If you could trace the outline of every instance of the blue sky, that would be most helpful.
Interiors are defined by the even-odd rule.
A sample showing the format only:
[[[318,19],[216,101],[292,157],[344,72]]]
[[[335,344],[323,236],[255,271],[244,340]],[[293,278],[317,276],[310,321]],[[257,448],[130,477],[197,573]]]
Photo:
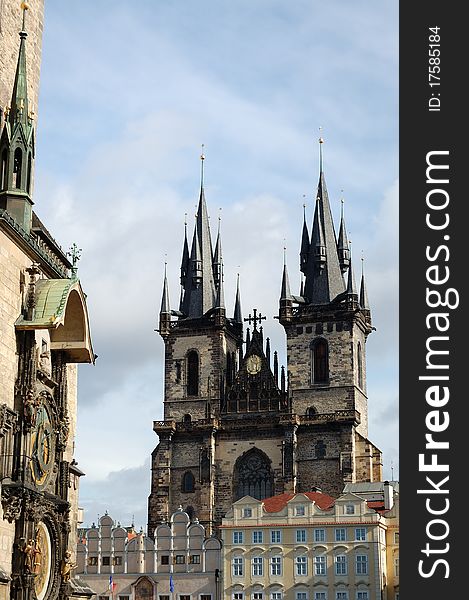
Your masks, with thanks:
[[[324,138],[324,170],[337,227],[342,194],[357,278],[363,253],[375,328],[367,343],[367,368],[371,440],[384,451],[384,477],[398,474],[398,2],[299,1],[288,3],[279,0],[115,1],[46,2],[38,121],[35,200],[37,212],[65,248],[75,242],[84,250],[78,271],[88,298],[97,363],[79,369],[79,403],[76,457],[87,476],[82,479],[80,499],[88,525],[106,510],[117,520],[145,527],[150,478],[149,457],[157,442],[151,422],[162,417],[163,371],[163,343],[156,332],[164,264],[167,259],[172,307],[179,301],[178,272],[186,212],[190,231],[198,198],[201,144],[205,144],[205,189],[214,235],[221,215],[227,308],[233,310],[236,273],[240,273],[243,311],[256,307],[269,317],[264,330],[285,362],[284,331],[272,317],[277,314],[284,244],[293,291],[299,289],[298,257],[304,201],[310,226],[318,174],[318,128]]]

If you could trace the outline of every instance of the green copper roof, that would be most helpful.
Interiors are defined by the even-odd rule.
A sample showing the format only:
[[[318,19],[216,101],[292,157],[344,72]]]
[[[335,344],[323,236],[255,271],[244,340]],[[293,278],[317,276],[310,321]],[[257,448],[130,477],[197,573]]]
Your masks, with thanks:
[[[23,316],[18,317],[16,324],[26,326],[29,328],[46,328],[55,327],[63,322],[66,304],[68,296],[73,287],[79,286],[77,280],[67,279],[43,279],[36,282],[36,306],[34,319],[30,321],[25,320]]]

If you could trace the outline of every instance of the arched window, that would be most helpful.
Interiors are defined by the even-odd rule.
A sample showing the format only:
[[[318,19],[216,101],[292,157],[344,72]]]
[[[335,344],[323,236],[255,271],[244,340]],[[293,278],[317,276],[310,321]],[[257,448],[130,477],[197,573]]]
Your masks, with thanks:
[[[7,151],[5,148],[2,153],[1,159],[0,172],[0,190],[2,190],[6,188],[7,170]]]
[[[182,420],[184,424],[190,424],[192,422],[192,418],[190,414],[185,414]]]
[[[317,414],[317,409],[313,406],[308,407],[308,408],[306,412],[306,416],[311,419],[315,417]]]
[[[192,521],[195,515],[195,512],[193,506],[187,506],[185,510],[185,511],[188,515],[191,521]]]
[[[362,351],[360,342],[358,342],[357,350],[358,376],[358,386],[363,389],[363,368],[362,355]]]
[[[187,493],[189,493],[194,492],[195,488],[195,478],[192,472],[188,471],[183,475],[182,484],[182,492]]]
[[[228,352],[227,355],[226,376],[226,382],[228,386],[231,386],[233,381],[232,380],[232,356],[230,352]]]
[[[321,337],[312,342],[311,347],[311,356],[312,378],[312,383],[327,383],[329,380],[329,363],[328,358],[329,354],[327,341]]]
[[[13,186],[17,189],[21,188],[22,168],[22,151],[20,148],[16,148],[14,155],[13,174]]]
[[[198,355],[196,351],[189,351],[187,358],[187,394],[190,396],[197,396],[199,392],[199,359]]]
[[[273,473],[271,467],[271,462],[267,456],[261,451],[257,449],[253,449],[240,456],[235,464],[233,480],[233,495],[235,501],[247,495],[260,500],[270,497],[274,494],[274,484]]]

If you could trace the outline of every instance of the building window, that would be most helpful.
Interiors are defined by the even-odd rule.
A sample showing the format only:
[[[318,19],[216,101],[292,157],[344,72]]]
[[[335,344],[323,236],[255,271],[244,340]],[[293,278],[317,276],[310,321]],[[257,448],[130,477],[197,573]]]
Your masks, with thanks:
[[[346,541],[346,529],[344,528],[336,528],[335,531],[335,541],[338,542],[342,542]]]
[[[369,600],[369,596],[368,591],[357,591],[357,593],[356,600]]]
[[[257,544],[262,544],[263,542],[263,531],[261,530],[257,530],[252,532],[252,543]]]
[[[317,542],[325,542],[326,537],[325,534],[325,529],[314,529],[314,541]]]
[[[263,593],[261,592],[253,592],[252,597],[253,600],[263,600]]]
[[[88,558],[88,566],[97,566],[98,564],[98,557],[94,556]]]
[[[130,596],[128,595],[119,595],[119,600],[130,600]]]
[[[251,449],[237,459],[234,470],[233,480],[234,501],[248,495],[259,500],[273,496],[273,473],[271,467],[271,461],[266,454],[257,449]]]
[[[326,575],[326,557],[322,555],[318,556],[314,556],[314,571],[315,575],[323,576]]]
[[[310,419],[314,419],[317,415],[317,409],[313,406],[309,406],[306,412],[306,416]]]
[[[190,595],[186,595],[180,594],[179,596],[179,600],[191,600],[191,596]]]
[[[399,532],[394,532],[394,544],[399,544]]]
[[[326,457],[326,444],[322,441],[324,440],[318,440],[314,447],[315,449],[315,457],[318,459],[322,459]]]
[[[252,516],[252,509],[249,507],[245,508],[244,507],[243,513],[243,517],[246,518],[251,518]]]
[[[280,556],[275,556],[271,557],[271,575],[275,575],[280,576],[282,575],[282,557]]]
[[[338,575],[347,575],[347,559],[346,555],[337,555],[335,558],[335,574]]]
[[[6,189],[7,169],[6,171],[7,159],[7,152],[5,148],[2,153],[0,169],[0,190]]]
[[[110,556],[103,556],[102,559],[102,565],[105,566],[110,566]]]
[[[236,592],[232,594],[232,599],[235,600],[244,600],[244,594],[241,592]]]
[[[193,350],[188,353],[187,358],[187,392],[188,396],[197,396],[199,392],[199,358],[197,352]]]
[[[233,576],[243,576],[243,558],[241,557],[234,557],[232,561]]]
[[[366,541],[366,528],[355,528],[355,541]]]
[[[176,555],[174,559],[174,563],[177,564],[185,564],[185,555]]]
[[[305,516],[305,506],[303,505],[297,505],[295,508],[295,515],[298,516]]]
[[[336,600],[348,600],[349,598],[348,591],[337,591],[335,596]]]
[[[346,504],[344,508],[344,514],[349,515],[354,515],[355,513],[355,505],[353,504]]]
[[[273,600],[282,600],[282,592],[272,592],[270,596],[270,599]]]
[[[326,340],[321,337],[313,342],[311,346],[312,361],[312,383],[327,383],[329,379],[328,350],[328,344]]]
[[[182,484],[182,492],[187,493],[191,493],[195,491],[195,478],[192,472],[188,471],[183,475]]]
[[[212,600],[212,595],[210,594],[201,594],[200,596],[200,600]]]
[[[306,529],[297,529],[296,532],[296,541],[297,543],[306,542],[307,537],[306,536]]]
[[[323,592],[315,592],[314,596],[314,600],[327,600],[327,592],[321,591]]]
[[[398,557],[394,559],[394,573],[395,577],[399,577],[399,557]]]
[[[263,576],[263,558],[261,557],[253,557],[252,562],[252,572],[253,576]]]
[[[170,596],[168,595],[159,595],[159,600],[170,600]]]
[[[365,555],[357,555],[356,558],[356,574],[359,575],[367,575],[368,573],[368,557]]]
[[[295,559],[296,571],[296,575],[301,576],[306,576],[307,574],[307,556],[297,556]]]
[[[189,560],[190,564],[200,564],[200,555],[198,554],[192,554],[194,555],[190,555],[190,559]]]
[[[181,362],[182,361],[178,360],[176,362],[176,381],[178,384],[181,380],[182,375]]]
[[[169,565],[169,555],[162,555],[161,558],[161,565]]]
[[[116,566],[121,566],[122,564],[122,557],[120,556],[115,556],[113,559],[113,565]]]
[[[296,600],[308,600],[308,596],[307,592],[296,592],[295,597]]]
[[[363,370],[362,355],[362,351],[360,342],[359,341],[357,347],[357,351],[358,381],[358,385],[362,390],[363,388]]]
[[[13,187],[17,189],[21,188],[22,170],[22,151],[20,148],[16,148],[14,155],[13,174]]]
[[[281,543],[281,530],[272,530],[271,533],[271,543]]]
[[[109,596],[105,595],[99,595],[98,598],[100,600],[109,600]]]
[[[233,531],[233,543],[236,544],[242,544],[243,542],[243,531]]]

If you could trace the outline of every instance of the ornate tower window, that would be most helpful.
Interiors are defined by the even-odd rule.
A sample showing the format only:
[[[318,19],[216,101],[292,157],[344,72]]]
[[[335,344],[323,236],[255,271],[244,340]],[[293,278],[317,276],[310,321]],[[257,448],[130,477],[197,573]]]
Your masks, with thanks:
[[[13,185],[17,189],[21,188],[22,168],[22,151],[20,148],[16,148],[14,155],[13,176],[14,174]]]
[[[274,483],[270,460],[264,453],[257,449],[253,449],[240,456],[236,462],[234,470],[233,489],[234,501],[248,495],[260,500],[270,497],[274,494]]]
[[[358,374],[358,385],[362,390],[363,388],[363,369],[362,354],[362,350],[360,342],[358,342],[357,348],[357,352]]]
[[[187,493],[191,493],[195,491],[195,478],[192,472],[188,471],[183,475],[182,484],[182,492]]]
[[[329,383],[329,353],[327,341],[323,338],[318,338],[311,343],[311,365],[312,371],[311,375],[312,383]]]
[[[31,181],[32,163],[32,159],[31,152],[28,153],[27,175],[26,191],[29,194],[31,190]]]
[[[197,396],[199,392],[199,358],[197,353],[194,349],[188,353],[187,358],[187,396]]]

